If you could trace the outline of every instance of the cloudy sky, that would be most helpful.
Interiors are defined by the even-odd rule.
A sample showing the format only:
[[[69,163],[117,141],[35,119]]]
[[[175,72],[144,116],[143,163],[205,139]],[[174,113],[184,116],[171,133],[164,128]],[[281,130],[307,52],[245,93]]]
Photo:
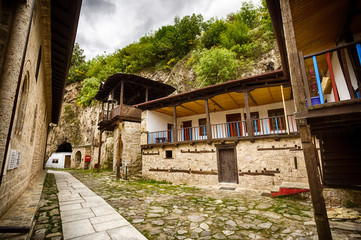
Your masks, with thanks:
[[[223,18],[229,13],[238,11],[245,0],[83,0],[83,3],[80,16],[76,40],[80,45],[88,60],[99,54],[110,53],[131,43],[136,41],[147,33],[154,31],[164,25],[168,25],[172,24],[175,16],[181,17],[195,13],[204,15],[203,16],[206,21],[212,17]],[[254,3],[258,4],[260,0],[253,0]]]

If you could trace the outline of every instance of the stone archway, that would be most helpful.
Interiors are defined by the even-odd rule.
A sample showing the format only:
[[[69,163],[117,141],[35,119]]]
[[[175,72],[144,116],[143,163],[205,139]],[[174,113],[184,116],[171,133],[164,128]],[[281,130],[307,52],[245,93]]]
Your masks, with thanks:
[[[72,152],[72,147],[71,143],[70,143],[66,141],[65,141],[59,145],[56,151],[57,152]]]
[[[75,155],[75,162],[77,168],[81,163],[82,157],[82,156],[81,152],[82,151],[78,150]]]

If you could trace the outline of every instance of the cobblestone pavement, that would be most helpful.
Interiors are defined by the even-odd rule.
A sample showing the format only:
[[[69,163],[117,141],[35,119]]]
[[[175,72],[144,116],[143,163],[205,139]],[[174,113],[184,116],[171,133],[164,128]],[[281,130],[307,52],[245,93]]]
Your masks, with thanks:
[[[116,181],[110,172],[94,173],[90,171],[73,171],[69,172],[104,199],[149,239],[296,239],[300,240],[311,239],[318,239],[313,218],[312,206],[310,201],[294,197],[271,198],[262,196],[254,191],[248,191],[236,188],[235,190],[222,190],[214,187],[196,188],[183,185],[178,186],[163,182],[157,182],[149,180],[127,181]],[[346,223],[346,227],[342,227],[353,231],[345,231],[334,228],[332,232],[334,239],[361,239],[360,232],[354,231],[361,226],[354,223]]]
[[[50,239],[53,240],[60,240],[63,238],[62,231],[62,227],[60,215],[58,199],[57,195],[58,191],[56,185],[54,174],[48,173],[45,180],[38,211],[36,215],[36,221],[33,233],[32,240]]]

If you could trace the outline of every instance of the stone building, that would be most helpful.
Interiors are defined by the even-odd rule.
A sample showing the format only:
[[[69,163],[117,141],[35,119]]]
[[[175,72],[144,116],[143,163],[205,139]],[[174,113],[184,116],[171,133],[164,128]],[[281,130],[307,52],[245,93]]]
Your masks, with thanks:
[[[299,136],[294,116],[294,106],[289,81],[284,78],[282,70],[239,80],[235,80],[139,104],[135,107],[142,109],[141,144],[142,144],[143,176],[147,178],[194,185],[216,185],[220,183],[234,183],[241,187],[272,191],[274,195],[278,194],[278,187],[297,188],[307,188],[307,178]]]
[[[43,170],[45,149],[49,123],[58,123],[65,82],[67,75],[80,12],[81,0],[72,1],[68,0],[42,0],[22,1],[0,1],[0,78],[0,114],[1,118],[0,129],[0,216],[6,212],[22,194],[28,186],[34,182]]]
[[[98,123],[100,135],[99,139],[100,151],[98,151],[98,163],[102,169],[106,166],[100,162],[102,151],[102,136],[103,132],[113,132],[113,170],[117,172],[117,177],[125,178],[134,176],[141,172],[142,164],[140,141],[141,135],[141,110],[133,107],[133,105],[150,101],[167,96],[176,89],[166,84],[135,75],[121,73],[117,73],[107,78],[106,83],[102,84],[98,92],[94,98],[102,102],[102,110],[99,115]]]

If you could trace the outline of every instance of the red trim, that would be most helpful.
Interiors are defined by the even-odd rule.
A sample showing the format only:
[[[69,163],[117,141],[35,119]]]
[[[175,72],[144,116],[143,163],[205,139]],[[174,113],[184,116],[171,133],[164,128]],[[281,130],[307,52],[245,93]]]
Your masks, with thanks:
[[[291,188],[283,188],[281,187],[279,191],[280,192],[271,192],[271,195],[272,197],[283,196],[297,194],[304,192],[306,192],[310,191],[309,189],[305,189]]]

